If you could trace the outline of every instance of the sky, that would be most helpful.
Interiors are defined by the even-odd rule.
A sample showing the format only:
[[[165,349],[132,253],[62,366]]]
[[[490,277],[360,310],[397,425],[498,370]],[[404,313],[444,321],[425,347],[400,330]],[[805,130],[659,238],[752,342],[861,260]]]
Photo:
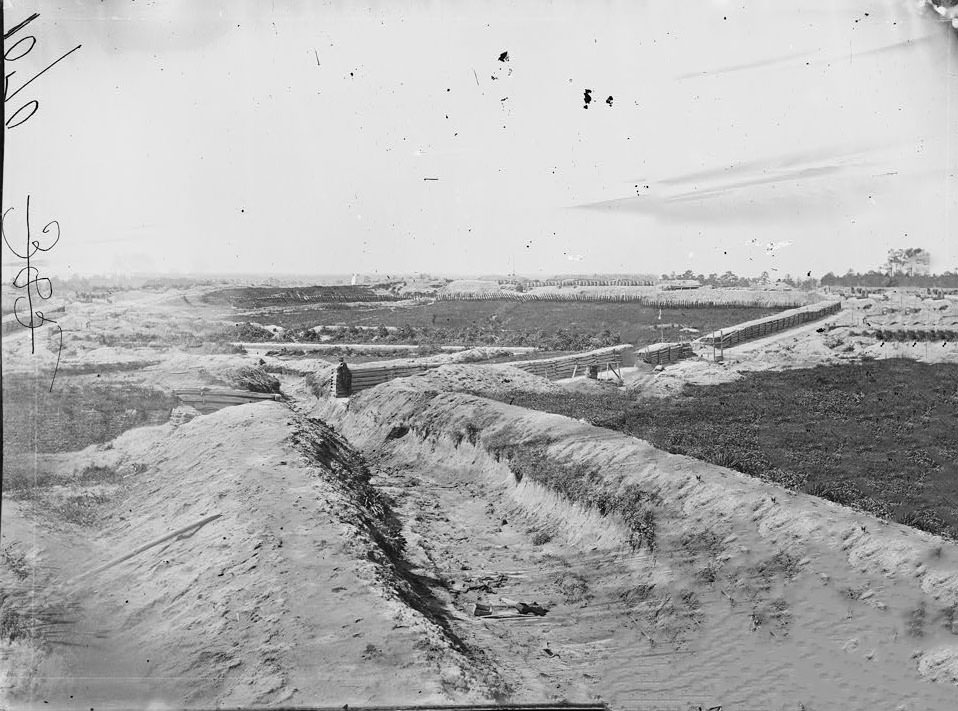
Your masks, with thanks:
[[[30,194],[32,234],[57,219],[61,240],[36,262],[49,274],[160,273],[409,273],[501,274],[717,272],[819,275],[879,267],[890,248],[921,247],[931,251],[933,271],[958,270],[958,33],[913,1],[699,2],[319,2],[270,0],[4,1],[5,32],[36,11],[39,17],[3,43],[9,61],[32,44],[12,45],[28,34],[37,40],[25,55],[5,64],[11,91],[74,47],[81,46],[6,102],[6,119],[31,99],[39,102],[33,117],[6,132],[3,203],[5,236],[16,245],[25,241],[25,199]],[[4,249],[4,278],[19,263]]]

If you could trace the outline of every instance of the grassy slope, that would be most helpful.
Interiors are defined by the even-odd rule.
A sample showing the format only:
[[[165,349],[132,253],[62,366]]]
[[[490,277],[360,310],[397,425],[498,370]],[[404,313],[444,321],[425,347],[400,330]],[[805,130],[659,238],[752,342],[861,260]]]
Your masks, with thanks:
[[[92,384],[85,378],[58,377],[51,393],[47,379],[8,375],[3,378],[3,458],[35,452],[57,452],[79,450],[91,444],[106,442],[131,427],[160,423],[167,419],[176,399],[159,391],[129,384],[118,385]]]
[[[688,386],[676,399],[654,400],[611,390],[605,393],[548,395],[523,392],[510,399],[515,404],[586,419],[594,424],[632,434],[668,451],[692,456],[881,515],[929,531],[958,537],[958,365],[925,364],[904,360],[887,360],[867,363],[753,374],[736,382],[712,386]]]

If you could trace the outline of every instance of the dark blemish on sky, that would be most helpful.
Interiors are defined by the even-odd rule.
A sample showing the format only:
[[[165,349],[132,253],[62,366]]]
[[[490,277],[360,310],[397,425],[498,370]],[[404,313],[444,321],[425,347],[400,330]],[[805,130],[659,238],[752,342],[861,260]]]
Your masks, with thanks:
[[[498,56],[498,61],[503,62],[508,62],[509,60],[509,56],[508,51],[504,51]]]
[[[613,104],[613,96],[609,95],[606,100],[606,103],[610,108]]]
[[[592,95],[591,97],[592,89],[585,89],[584,92],[584,99],[583,97],[584,103],[583,108],[587,110],[592,100]]]

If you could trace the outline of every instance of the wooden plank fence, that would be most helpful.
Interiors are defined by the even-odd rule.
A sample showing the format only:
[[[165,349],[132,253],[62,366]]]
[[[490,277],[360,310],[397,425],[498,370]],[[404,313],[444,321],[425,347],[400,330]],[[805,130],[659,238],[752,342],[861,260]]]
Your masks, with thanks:
[[[536,360],[515,361],[503,363],[550,379],[560,379],[587,374],[589,366],[618,370],[634,347],[630,343],[587,352]],[[350,366],[351,380],[351,395],[397,378],[421,374],[439,367],[444,363],[416,363],[385,366],[373,363]],[[330,377],[329,386],[332,396],[336,396],[335,373]]]
[[[441,364],[437,363],[434,364],[416,364],[393,366],[383,366],[374,364],[368,365],[362,364],[350,367],[351,377],[351,390],[353,394],[360,391],[371,388],[394,379],[422,374],[432,369],[438,368]]]
[[[623,365],[623,354],[634,349],[630,343],[608,347],[587,352],[545,359],[521,361],[509,363],[514,367],[553,380],[568,378],[587,374],[590,366],[609,369],[616,371]]]
[[[258,393],[250,391],[221,388],[200,387],[176,389],[174,393],[184,404],[189,405],[204,414],[218,410],[228,406],[240,405],[265,400],[280,400],[281,396],[277,394]]]
[[[717,347],[726,348],[820,319],[837,312],[842,308],[840,302],[826,302],[802,307],[761,319],[743,323],[708,334],[697,340],[700,343]]]
[[[674,363],[680,360],[691,357],[695,355],[690,342],[683,342],[679,343],[663,343],[651,345],[636,352],[636,357],[644,362],[655,365]]]

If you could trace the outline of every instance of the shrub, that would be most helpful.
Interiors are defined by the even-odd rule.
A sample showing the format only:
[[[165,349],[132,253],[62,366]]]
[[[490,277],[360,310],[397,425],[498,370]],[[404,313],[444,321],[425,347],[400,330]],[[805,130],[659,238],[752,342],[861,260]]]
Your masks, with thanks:
[[[0,563],[14,574],[18,581],[22,581],[28,578],[31,573],[31,568],[26,558],[26,555],[11,545],[7,545],[0,552]]]
[[[562,570],[555,573],[551,576],[551,581],[558,589],[567,604],[581,603],[587,600],[591,597],[586,579],[573,571]]]
[[[278,379],[259,366],[244,366],[228,372],[226,378],[231,385],[238,388],[260,393],[280,393],[280,383]]]
[[[532,538],[532,545],[537,546],[545,545],[552,540],[552,535],[547,532],[543,531],[537,531]]]
[[[266,341],[274,339],[274,334],[266,328],[248,322],[233,327],[231,334],[233,336],[232,340],[250,342]]]
[[[899,521],[903,524],[937,535],[941,535],[948,532],[948,527],[943,519],[933,510],[926,508],[911,510],[906,512],[899,517]]]

